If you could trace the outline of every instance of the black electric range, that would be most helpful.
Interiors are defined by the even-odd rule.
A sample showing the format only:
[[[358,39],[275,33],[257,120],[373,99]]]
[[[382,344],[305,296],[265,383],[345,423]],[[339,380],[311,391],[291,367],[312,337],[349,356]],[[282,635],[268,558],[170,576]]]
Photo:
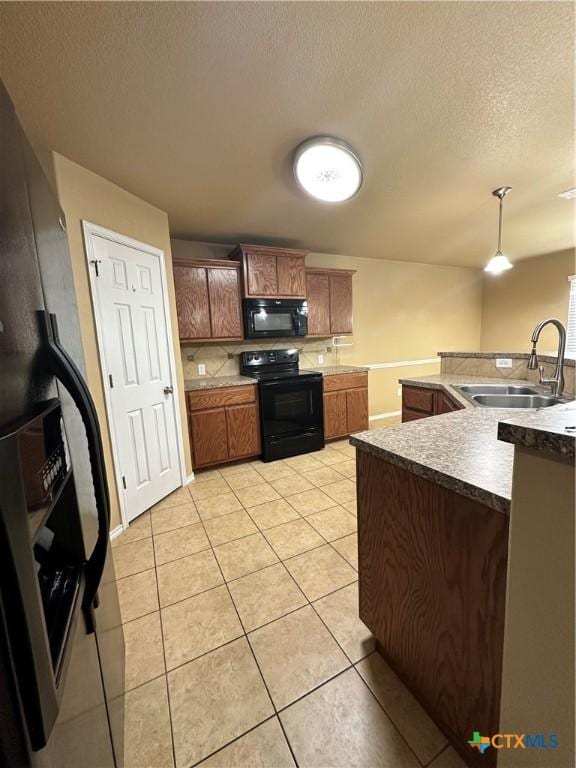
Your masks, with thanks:
[[[269,461],[323,449],[324,442],[322,373],[299,369],[299,353],[297,349],[284,349],[242,352],[240,358],[240,373],[258,380],[262,451],[263,461]]]

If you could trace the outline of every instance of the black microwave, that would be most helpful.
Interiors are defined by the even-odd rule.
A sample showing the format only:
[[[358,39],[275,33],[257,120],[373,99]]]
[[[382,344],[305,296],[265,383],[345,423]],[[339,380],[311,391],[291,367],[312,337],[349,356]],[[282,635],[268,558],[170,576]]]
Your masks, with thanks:
[[[245,338],[249,339],[306,336],[308,325],[307,321],[308,315],[308,308],[306,300],[278,299],[260,299],[244,299],[243,303]]]

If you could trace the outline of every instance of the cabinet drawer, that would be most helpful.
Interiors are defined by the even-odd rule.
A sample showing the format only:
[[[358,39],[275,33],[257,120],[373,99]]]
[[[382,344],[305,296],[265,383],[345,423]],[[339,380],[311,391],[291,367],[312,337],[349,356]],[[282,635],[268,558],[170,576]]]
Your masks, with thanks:
[[[210,390],[192,390],[187,393],[188,412],[189,412],[246,403],[251,403],[256,401],[256,385],[242,385],[234,387],[218,388]]]
[[[340,374],[324,377],[323,382],[325,392],[336,391],[368,386],[368,372],[364,372]]]
[[[434,412],[434,399],[435,393],[433,389],[419,387],[403,386],[402,393],[402,402],[403,408],[413,410],[419,411],[425,414],[432,415]]]

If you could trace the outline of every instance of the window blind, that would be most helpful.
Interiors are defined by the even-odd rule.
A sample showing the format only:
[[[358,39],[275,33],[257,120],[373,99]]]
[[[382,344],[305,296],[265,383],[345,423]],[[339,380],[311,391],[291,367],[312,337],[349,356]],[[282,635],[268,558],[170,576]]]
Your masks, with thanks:
[[[567,336],[567,343],[566,356],[572,358],[576,358],[576,275],[569,276],[570,287],[568,319]]]

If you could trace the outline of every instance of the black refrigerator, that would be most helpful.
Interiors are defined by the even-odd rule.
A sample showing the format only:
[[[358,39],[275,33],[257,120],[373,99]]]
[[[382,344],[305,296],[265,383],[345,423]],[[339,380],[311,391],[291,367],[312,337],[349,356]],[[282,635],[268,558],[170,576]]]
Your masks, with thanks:
[[[0,257],[0,765],[12,768],[35,766],[42,768],[119,768],[123,765],[124,692],[124,642],[109,539],[109,500],[99,423],[85,380],[85,364],[64,215],[22,129],[4,85],[0,82],[0,140],[1,144]]]

